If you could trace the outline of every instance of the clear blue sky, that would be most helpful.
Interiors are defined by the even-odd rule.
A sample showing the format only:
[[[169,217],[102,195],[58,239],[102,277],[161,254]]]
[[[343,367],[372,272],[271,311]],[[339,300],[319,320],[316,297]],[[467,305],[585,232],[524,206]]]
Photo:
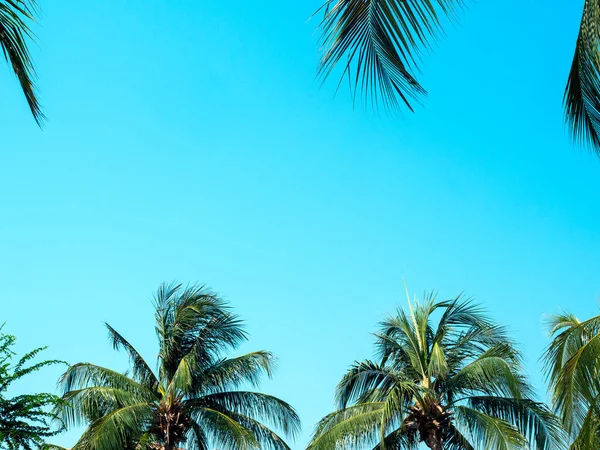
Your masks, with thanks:
[[[316,421],[332,409],[332,389],[351,362],[371,356],[373,329],[384,314],[403,304],[402,277],[414,293],[437,288],[443,298],[463,291],[488,307],[493,316],[510,327],[526,355],[532,379],[542,388],[538,359],[547,340],[541,316],[565,307],[584,317],[596,313],[600,289],[600,160],[572,147],[562,121],[561,101],[583,1],[489,0],[473,3],[431,56],[425,58],[422,81],[430,92],[424,108],[399,120],[353,108],[345,93],[333,98],[335,81],[320,89],[314,78],[317,48],[314,21],[306,22],[320,1],[286,2],[105,0],[100,2],[40,1],[43,12],[36,51],[40,93],[49,121],[43,132],[35,127],[9,69],[0,70],[2,145],[0,172],[0,267],[2,318],[18,337],[21,350],[49,344],[47,355],[72,362],[89,361],[124,370],[127,361],[109,348],[102,322],[108,320],[152,360],[156,352],[150,298],[162,280],[203,281],[225,296],[247,322],[252,338],[246,349],[270,349],[281,358],[275,379],[262,388],[291,402],[303,417],[304,432],[293,447],[302,450]],[[26,388],[53,391],[58,369],[33,378]],[[55,439],[57,444],[72,445],[77,436],[73,433]]]

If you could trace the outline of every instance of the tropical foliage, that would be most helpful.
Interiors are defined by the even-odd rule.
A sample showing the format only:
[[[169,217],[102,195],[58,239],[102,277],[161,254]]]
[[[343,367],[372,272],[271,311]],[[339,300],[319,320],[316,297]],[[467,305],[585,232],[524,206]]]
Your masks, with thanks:
[[[266,351],[258,351],[227,359],[227,353],[248,339],[241,322],[218,296],[203,287],[164,284],[160,287],[155,297],[156,332],[158,339],[158,370],[154,372],[136,349],[111,326],[106,325],[113,348],[124,350],[130,358],[131,373],[125,374],[89,363],[74,364],[62,377],[63,399],[68,406],[60,409],[61,418],[69,425],[84,424],[87,428],[74,450],[148,449],[173,450],[180,447],[203,450],[214,448],[244,450],[256,449],[289,450],[288,444],[270,428],[275,427],[292,437],[299,429],[299,419],[292,407],[283,401],[270,395],[239,389],[248,384],[256,386],[263,374],[271,376],[274,364],[273,355]]]
[[[16,340],[14,336],[2,333],[0,328],[0,448],[10,450],[28,450],[36,448],[43,444],[45,439],[54,435],[61,431],[60,427],[53,427],[52,423],[56,417],[51,413],[52,409],[59,405],[60,400],[57,396],[46,393],[26,394],[8,397],[7,392],[15,382],[21,381],[24,387],[23,378],[47,366],[59,363],[53,360],[47,360],[35,363],[31,362],[46,348],[38,348],[29,352],[15,361],[16,355],[13,349]]]
[[[433,450],[510,449],[557,449],[561,444],[561,432],[558,422],[548,408],[532,399],[532,391],[521,370],[521,358],[503,327],[496,325],[474,304],[461,298],[438,302],[432,294],[422,304],[409,302],[409,313],[402,310],[384,320],[376,334],[377,360],[354,363],[337,387],[336,398],[339,409],[322,419],[316,429],[308,450],[361,449],[416,449],[421,442]]]
[[[38,124],[45,120],[36,94],[35,77],[35,71],[28,45],[33,36],[29,24],[34,20],[36,11],[36,0],[0,0],[0,44],[5,58],[18,79],[32,114]]]
[[[551,316],[549,323],[553,340],[545,355],[546,368],[550,383],[553,405],[561,419],[564,428],[572,438],[571,450],[579,450],[600,448],[600,315],[582,322],[569,312]]]
[[[456,8],[463,4],[463,0],[327,0],[323,7],[325,13],[320,25],[322,32],[321,56],[318,71],[323,80],[329,77],[337,65],[343,66],[340,82],[347,76],[355,97],[360,90],[366,99],[370,97],[374,104],[380,102],[393,109],[405,106],[412,111],[414,105],[426,92],[416,77],[422,51],[430,49],[430,44],[440,31],[444,16],[452,16]],[[600,2],[593,0],[581,0],[584,6],[579,33],[576,40],[575,51],[564,95],[565,117],[575,141],[588,144],[600,156]]]

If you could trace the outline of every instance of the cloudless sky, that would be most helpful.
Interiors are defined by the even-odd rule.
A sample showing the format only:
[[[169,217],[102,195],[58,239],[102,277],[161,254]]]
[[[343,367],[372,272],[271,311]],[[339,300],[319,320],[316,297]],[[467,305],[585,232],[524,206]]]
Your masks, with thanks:
[[[524,352],[530,374],[543,399],[545,392],[538,359],[548,342],[542,315],[566,308],[585,318],[598,312],[600,257],[600,160],[571,144],[563,124],[561,101],[584,1],[484,0],[472,3],[424,62],[422,81],[430,93],[423,106],[399,119],[357,108],[344,90],[334,99],[335,79],[320,89],[314,77],[317,58],[316,20],[308,21],[320,0],[293,2],[111,0],[84,2],[39,1],[42,11],[35,53],[41,97],[49,122],[39,131],[7,66],[0,72],[2,143],[0,166],[0,299],[5,330],[18,335],[20,351],[48,344],[46,355],[71,362],[88,361],[124,370],[126,358],[110,349],[102,323],[107,320],[153,361],[156,353],[151,297],[161,281],[204,282],[228,299],[246,322],[252,340],[240,350],[267,349],[279,355],[279,372],[261,387],[295,405],[305,426],[292,448],[303,449],[317,420],[333,409],[333,387],[353,361],[372,356],[372,331],[385,314],[404,304],[402,278],[416,294],[435,289],[443,299],[463,292],[485,305],[496,320],[509,326]],[[22,389],[54,392],[59,367],[34,376]],[[70,446],[77,440],[78,431],[55,438],[54,443]]]

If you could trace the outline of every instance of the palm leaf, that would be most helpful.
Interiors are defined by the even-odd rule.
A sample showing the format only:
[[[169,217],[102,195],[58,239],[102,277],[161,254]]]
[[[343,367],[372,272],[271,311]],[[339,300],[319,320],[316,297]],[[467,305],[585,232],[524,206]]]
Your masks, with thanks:
[[[186,404],[192,406],[197,403],[206,405],[213,409],[222,411],[226,410],[255,419],[261,419],[278,428],[288,435],[294,436],[300,431],[300,420],[294,409],[287,403],[273,396],[257,392],[241,391],[224,392],[216,393],[205,396],[198,400],[189,400]]]
[[[570,130],[576,142],[589,145],[596,154],[600,154],[600,4],[598,0],[585,0],[579,33],[577,38],[575,51],[564,95],[565,117]]]
[[[35,82],[36,75],[31,56],[27,43],[32,37],[28,22],[34,21],[34,13],[36,6],[35,0],[5,0],[0,3],[0,43],[5,59],[11,66],[18,79],[27,102],[35,120],[39,125],[46,120],[37,97]]]
[[[366,445],[373,444],[379,441],[381,426],[381,418],[384,405],[379,403],[365,404],[350,407],[332,414],[325,418],[319,423],[307,450],[358,449]]]
[[[564,447],[564,434],[558,420],[545,405],[526,398],[509,398],[494,396],[474,396],[467,399],[470,407],[506,421],[519,430],[531,442],[535,443],[535,448],[539,450],[552,450]]]
[[[107,323],[105,323],[109,333],[109,337],[114,349],[116,350],[123,349],[128,353],[133,371],[133,377],[137,380],[155,390],[159,383],[159,382],[150,367],[139,353],[126,339]]]
[[[466,428],[473,441],[483,448],[491,448],[499,450],[506,450],[523,449],[527,448],[527,441],[518,429],[505,420],[491,416],[475,409],[464,406],[459,406],[455,408],[457,422]]]
[[[225,450],[250,450],[260,448],[260,444],[252,431],[245,427],[234,418],[223,412],[204,407],[196,410],[197,414],[196,420],[203,428],[205,433],[210,436]]]
[[[421,51],[430,47],[430,42],[441,29],[440,14],[451,14],[454,6],[461,2],[450,0],[328,0],[323,6],[324,16],[320,26],[321,32],[321,56],[317,73],[323,80],[330,76],[336,66],[341,63],[343,68],[340,82],[347,75],[354,97],[360,90],[365,100],[369,97],[374,105],[381,101],[386,107],[397,108],[403,104],[412,111],[414,102],[418,101],[426,92],[415,78]]]

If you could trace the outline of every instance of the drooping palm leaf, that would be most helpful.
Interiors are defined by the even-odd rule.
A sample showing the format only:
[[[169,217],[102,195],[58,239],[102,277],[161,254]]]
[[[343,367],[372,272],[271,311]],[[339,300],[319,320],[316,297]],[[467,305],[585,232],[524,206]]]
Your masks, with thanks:
[[[600,155],[600,0],[585,0],[580,27],[571,68],[569,75],[564,97],[565,117],[571,133],[576,141],[583,144],[588,144],[593,151]]]
[[[399,108],[402,104],[412,111],[414,104],[425,94],[425,90],[416,79],[421,54],[424,49],[429,49],[431,41],[441,29],[441,15],[451,15],[456,5],[461,4],[460,0],[329,0],[323,5],[324,17],[320,24],[321,32],[321,56],[318,69],[319,76],[326,80],[338,65],[342,66],[341,83],[346,76],[355,97],[360,90],[365,100],[370,98],[373,104],[380,102],[393,109]]]
[[[33,21],[36,9],[36,0],[0,0],[0,43],[4,56],[18,79],[32,114],[37,123],[41,124],[45,119],[36,92],[35,80],[36,75],[28,44],[33,36],[28,24]]]

